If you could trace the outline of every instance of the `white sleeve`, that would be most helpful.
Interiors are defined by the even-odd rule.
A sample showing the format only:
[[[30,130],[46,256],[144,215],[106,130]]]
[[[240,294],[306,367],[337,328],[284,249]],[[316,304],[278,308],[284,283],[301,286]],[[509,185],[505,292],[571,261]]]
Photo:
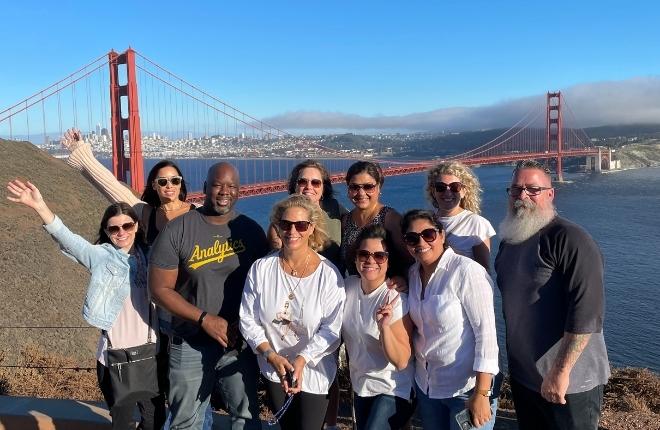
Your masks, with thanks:
[[[471,260],[470,263],[461,268],[463,279],[458,295],[473,331],[475,339],[475,356],[473,366],[474,371],[489,373],[494,375],[498,373],[498,350],[493,301],[493,282],[483,267]]]
[[[325,307],[322,310],[322,316],[318,330],[310,340],[309,344],[299,353],[310,365],[314,366],[325,356],[330,354],[336,350],[339,345],[345,297],[345,292],[343,279],[339,276],[337,270],[330,270],[330,275],[323,278],[323,282],[327,285],[319,286],[327,292],[323,302]]]
[[[252,265],[248,273],[245,284],[239,313],[240,317],[240,330],[243,336],[254,352],[256,353],[256,347],[261,344],[268,341],[264,328],[259,322],[259,317],[261,310],[257,299],[258,293],[258,279],[260,278],[259,269],[265,266],[259,263],[262,260],[257,260]]]

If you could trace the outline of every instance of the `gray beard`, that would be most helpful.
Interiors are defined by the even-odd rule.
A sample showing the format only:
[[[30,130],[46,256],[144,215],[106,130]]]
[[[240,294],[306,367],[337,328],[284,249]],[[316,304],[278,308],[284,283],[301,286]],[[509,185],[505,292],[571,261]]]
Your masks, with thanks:
[[[540,208],[530,200],[525,201],[517,200],[512,210],[510,207],[506,216],[499,226],[499,234],[502,241],[512,244],[518,244],[524,242],[551,222],[557,215],[554,205],[547,209]]]

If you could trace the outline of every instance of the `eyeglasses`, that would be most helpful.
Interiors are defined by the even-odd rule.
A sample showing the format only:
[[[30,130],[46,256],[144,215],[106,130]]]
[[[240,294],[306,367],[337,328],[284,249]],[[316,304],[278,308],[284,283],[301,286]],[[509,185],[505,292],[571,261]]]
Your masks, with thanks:
[[[416,246],[419,242],[420,236],[425,242],[430,243],[437,239],[438,234],[438,230],[433,228],[423,229],[420,233],[414,232],[408,232],[404,234],[403,238],[405,243],[409,246]]]
[[[434,185],[435,191],[439,193],[443,193],[448,189],[453,193],[459,193],[463,188],[463,184],[459,182],[454,182],[447,184],[443,182],[435,182]]]
[[[177,186],[181,184],[183,179],[181,176],[173,176],[168,178],[166,177],[159,177],[155,179],[155,181],[159,186],[164,187],[168,184],[168,182],[172,184],[173,186]]]
[[[523,187],[517,186],[512,186],[506,189],[507,193],[512,197],[519,197],[524,190],[528,196],[535,196],[539,195],[542,191],[552,189],[552,187],[532,186],[527,186]]]
[[[360,189],[363,189],[366,193],[370,193],[374,191],[378,185],[374,184],[366,183],[367,184],[363,184],[349,183],[348,186],[349,191],[354,192],[359,192]]]
[[[378,264],[382,264],[388,260],[389,253],[385,251],[370,252],[366,250],[359,250],[357,253],[357,257],[360,262],[368,262],[370,257],[373,257],[374,261]]]
[[[312,222],[306,221],[298,221],[280,220],[277,224],[278,228],[282,231],[290,231],[291,227],[294,226],[296,231],[300,232],[304,232],[308,230],[308,229]]]
[[[135,227],[136,223],[134,222],[128,222],[121,225],[106,226],[106,230],[112,235],[117,234],[122,230],[127,231],[131,230]]]
[[[304,178],[299,178],[297,181],[297,185],[301,187],[308,186],[306,185],[311,184],[312,187],[316,188],[320,188],[323,184],[322,180],[316,179],[311,179],[311,180]]]

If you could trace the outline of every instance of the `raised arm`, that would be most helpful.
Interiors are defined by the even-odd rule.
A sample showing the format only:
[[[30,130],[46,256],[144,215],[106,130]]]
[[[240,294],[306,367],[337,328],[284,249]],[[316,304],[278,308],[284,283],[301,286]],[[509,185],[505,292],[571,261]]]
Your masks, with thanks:
[[[392,293],[388,293],[383,304],[379,308],[376,313],[376,318],[380,332],[380,340],[385,356],[398,370],[402,370],[406,368],[412,354],[411,341],[412,337],[413,325],[412,321],[407,313],[401,317],[402,312],[401,297],[398,293],[393,299],[390,299]]]
[[[85,177],[111,201],[116,202],[123,201],[134,207],[138,213],[138,217],[142,217],[141,210],[144,204],[144,202],[137,198],[129,188],[125,186],[116,179],[111,172],[107,169],[95,158],[90,145],[83,140],[80,131],[77,129],[73,128],[66,131],[61,140],[62,145],[66,147],[70,152],[70,156],[68,157],[67,164],[81,171]]]
[[[44,224],[50,224],[54,221],[55,216],[44,201],[40,192],[35,185],[28,181],[25,183],[17,179],[16,179],[7,183],[7,188],[10,194],[6,198],[13,202],[22,204],[33,209],[41,218]]]

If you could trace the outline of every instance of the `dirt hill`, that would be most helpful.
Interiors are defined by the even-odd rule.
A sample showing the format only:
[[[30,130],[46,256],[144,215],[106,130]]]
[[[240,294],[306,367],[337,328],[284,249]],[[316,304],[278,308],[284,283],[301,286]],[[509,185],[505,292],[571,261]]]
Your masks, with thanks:
[[[98,331],[85,323],[81,316],[81,307],[88,280],[87,271],[60,253],[57,245],[42,228],[40,220],[32,210],[6,200],[6,183],[13,178],[29,179],[38,186],[49,205],[71,229],[89,240],[94,240],[102,213],[108,203],[98,191],[86,181],[80,173],[27,142],[4,141],[0,139],[0,182],[2,189],[0,200],[0,301],[2,308],[0,315],[0,349],[5,355],[2,365],[16,364],[19,351],[27,345],[62,354],[85,366],[93,365]],[[60,329],[51,327],[84,327],[77,329]],[[12,328],[17,327],[50,327],[38,329]]]

